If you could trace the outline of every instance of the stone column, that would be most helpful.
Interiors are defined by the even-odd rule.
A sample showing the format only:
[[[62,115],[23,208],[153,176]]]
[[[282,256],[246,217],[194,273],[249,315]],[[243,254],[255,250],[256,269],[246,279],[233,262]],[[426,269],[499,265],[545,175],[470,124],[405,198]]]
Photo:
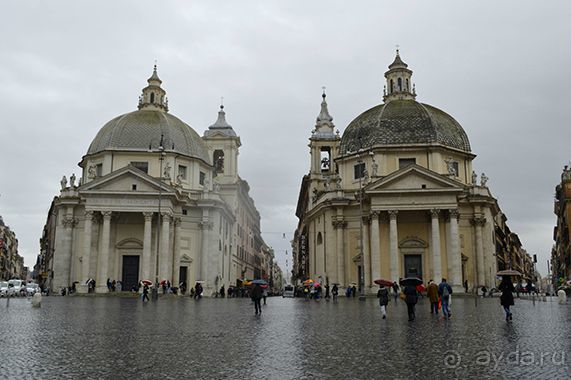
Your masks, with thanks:
[[[77,220],[73,216],[73,208],[66,208],[65,214],[61,209],[62,214],[60,226],[56,226],[55,252],[57,253],[54,257],[54,265],[53,269],[54,275],[52,286],[52,291],[59,293],[62,288],[71,286],[70,279],[72,263],[72,253],[73,227],[77,224]]]
[[[209,220],[209,214],[208,210],[203,210],[203,218],[200,224],[202,230],[201,239],[201,251],[199,267],[200,268],[198,278],[198,280],[207,281],[206,277],[208,273],[208,251],[209,231],[213,228],[212,224]]]
[[[152,277],[151,267],[152,237],[152,224],[153,212],[143,212],[144,220],[143,250],[142,255],[142,280],[149,280],[153,281]]]
[[[450,230],[450,234],[449,238],[450,242],[450,251],[448,254],[448,260],[451,261],[451,277],[450,281],[453,287],[455,292],[463,292],[464,288],[462,283],[461,262],[461,256],[459,240],[458,220],[459,216],[458,210],[454,209],[449,210],[450,222],[449,220]]]
[[[370,274],[371,268],[370,262],[369,237],[369,231],[370,221],[368,216],[363,216],[363,247],[362,251],[364,256],[363,264],[364,268],[364,279],[365,293],[366,293],[371,284]]]
[[[82,263],[82,273],[81,282],[77,288],[79,293],[88,293],[88,286],[87,282],[90,277],[90,262],[91,254],[92,232],[93,211],[89,210],[85,211],[83,248]]]
[[[440,237],[439,218],[439,210],[435,209],[430,210],[431,216],[431,234],[432,256],[433,278],[435,282],[439,283],[442,278],[441,267]]]
[[[174,235],[174,262],[172,268],[172,272],[173,286],[179,287],[180,279],[179,277],[180,275],[179,269],[181,256],[180,251],[181,226],[181,219],[182,218],[178,217],[173,218],[173,222],[175,230]]]
[[[380,245],[380,239],[379,216],[379,211],[374,211],[371,215],[371,283],[376,279],[380,279],[380,264],[381,260]]]
[[[99,250],[98,277],[96,281],[96,293],[108,293],[107,282],[107,278],[109,278],[108,270],[109,258],[110,234],[110,228],[112,212],[110,211],[101,212],[103,216],[102,237],[102,245]]]
[[[484,259],[483,236],[482,232],[482,228],[486,221],[485,217],[479,216],[475,216],[471,222],[475,227],[476,263],[476,267],[477,271],[475,280],[476,282],[475,286],[481,286],[485,281]]]
[[[398,241],[397,220],[398,210],[389,210],[389,236],[390,252],[390,256],[391,280],[399,282],[399,266],[398,245]]]
[[[161,241],[160,254],[159,260],[160,264],[159,281],[164,280],[162,279],[171,281],[170,275],[171,271],[172,263],[172,253],[169,248],[169,244],[170,226],[171,217],[169,213],[162,213]]]
[[[341,287],[342,286],[346,286],[345,273],[345,256],[344,241],[343,237],[344,229],[347,224],[343,219],[338,219],[333,221],[333,225],[336,232],[336,241],[337,277],[335,282],[339,283]]]

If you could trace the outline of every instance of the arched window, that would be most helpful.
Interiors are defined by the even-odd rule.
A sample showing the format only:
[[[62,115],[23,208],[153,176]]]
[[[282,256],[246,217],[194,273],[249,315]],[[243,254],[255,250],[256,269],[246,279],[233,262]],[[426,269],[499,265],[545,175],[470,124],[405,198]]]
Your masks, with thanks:
[[[156,94],[152,93],[150,95],[150,103],[151,103],[153,104],[155,99],[155,95]]]
[[[319,232],[317,236],[317,245],[321,245],[323,242],[323,240],[321,232]]]
[[[215,173],[220,173],[224,172],[224,151],[222,150],[215,150],[213,154],[213,162],[215,169]]]
[[[402,78],[399,77],[398,80],[398,91],[402,91]]]
[[[394,82],[391,78],[390,83],[390,89],[389,93],[392,93],[394,90]]]
[[[406,85],[405,90],[408,91],[409,91],[409,81],[407,78],[405,81]]]

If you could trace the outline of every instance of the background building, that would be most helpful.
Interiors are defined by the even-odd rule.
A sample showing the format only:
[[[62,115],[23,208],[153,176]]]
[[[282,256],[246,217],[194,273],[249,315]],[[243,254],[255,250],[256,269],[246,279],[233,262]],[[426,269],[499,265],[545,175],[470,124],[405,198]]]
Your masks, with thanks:
[[[124,290],[130,289],[144,279],[155,281],[169,280],[174,287],[183,282],[191,286],[201,280],[207,296],[221,287],[236,283],[245,277],[254,277],[263,273],[261,259],[263,241],[260,234],[260,216],[249,194],[249,185],[238,176],[238,158],[240,138],[226,121],[223,106],[219,109],[217,121],[201,137],[188,125],[168,112],[168,100],[155,66],[153,73],[139,98],[138,110],[116,117],[103,126],[80,161],[81,177],[77,182],[75,174],[61,179],[61,192],[52,202],[41,240],[37,266],[43,280],[53,291],[77,283],[80,292],[87,291],[85,284],[88,279],[96,279],[96,292],[107,292],[107,279],[121,281]]]
[[[350,123],[341,136],[335,129],[324,94],[320,112],[310,138],[310,172],[303,177],[296,212],[299,222],[293,241],[294,259],[294,276],[298,281],[309,278],[344,285],[365,283],[365,292],[374,292],[373,281],[380,278],[396,281],[404,277],[417,276],[425,280],[447,278],[457,292],[463,292],[463,284],[466,280],[470,287],[485,285],[489,288],[495,285],[497,272],[495,218],[501,212],[487,185],[488,178],[482,173],[480,181],[472,168],[473,155],[466,132],[453,117],[433,106],[416,101],[416,91],[412,79],[412,72],[398,53],[385,74],[384,103],[365,111]]]
[[[19,279],[26,279],[28,270],[24,265],[23,257],[18,254],[18,240],[14,232],[4,222],[2,217],[0,215],[0,279],[7,280],[14,278]]]
[[[568,280],[571,280],[571,256],[570,233],[571,199],[571,169],[566,164],[561,175],[561,182],[557,185],[555,189],[554,212],[557,217],[556,225],[554,229],[553,237],[555,241],[551,256],[551,271],[553,278],[553,283],[558,285]]]

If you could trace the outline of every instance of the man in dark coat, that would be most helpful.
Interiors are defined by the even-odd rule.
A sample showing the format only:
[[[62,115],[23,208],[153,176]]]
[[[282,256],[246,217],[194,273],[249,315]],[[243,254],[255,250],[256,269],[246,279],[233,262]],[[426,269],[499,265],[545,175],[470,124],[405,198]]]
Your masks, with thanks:
[[[512,320],[512,314],[510,310],[510,306],[514,305],[514,300],[513,293],[515,289],[511,280],[509,276],[504,276],[498,288],[502,293],[500,298],[500,302],[504,309],[506,321]]]
[[[438,285],[432,280],[430,280],[428,285],[427,288],[427,297],[429,298],[431,305],[431,314],[438,314],[438,310],[439,308],[438,306],[439,302]]]
[[[417,291],[415,286],[413,285],[406,285],[404,288],[403,292],[405,295],[405,302],[407,305],[409,321],[414,321],[415,317],[415,306],[417,302]]]
[[[257,315],[262,313],[261,305],[262,293],[262,289],[259,284],[255,284],[251,292],[251,298],[254,302],[255,310],[255,314]]]
[[[445,319],[449,319],[451,317],[451,313],[449,307],[450,296],[452,293],[452,289],[445,278],[442,278],[442,282],[439,284],[438,289],[438,294],[440,295],[442,302],[442,308],[443,314]]]

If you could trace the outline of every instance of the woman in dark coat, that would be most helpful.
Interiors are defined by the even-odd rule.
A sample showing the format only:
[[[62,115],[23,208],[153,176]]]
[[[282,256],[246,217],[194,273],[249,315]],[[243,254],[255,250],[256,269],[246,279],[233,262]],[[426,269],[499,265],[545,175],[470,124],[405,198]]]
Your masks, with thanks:
[[[378,299],[379,297],[379,302],[383,319],[386,319],[386,306],[388,305],[389,299],[389,290],[383,285],[381,285],[379,290],[377,294]]]
[[[417,302],[417,291],[415,286],[413,285],[407,285],[406,287],[405,285],[403,292],[405,295],[405,303],[407,304],[409,321],[413,321],[415,318],[415,305]]]
[[[513,293],[515,289],[511,280],[509,276],[502,277],[502,281],[499,286],[499,290],[503,292],[500,298],[500,302],[504,309],[506,317],[506,321],[512,320],[512,314],[510,310],[510,306],[514,305],[514,300]]]

